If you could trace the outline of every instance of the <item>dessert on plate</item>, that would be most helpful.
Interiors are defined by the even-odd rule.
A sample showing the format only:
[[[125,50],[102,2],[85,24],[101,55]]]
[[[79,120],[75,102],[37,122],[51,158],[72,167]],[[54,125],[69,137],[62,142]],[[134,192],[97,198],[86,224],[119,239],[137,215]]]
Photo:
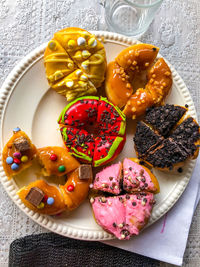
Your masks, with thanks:
[[[83,29],[74,27],[70,27],[61,30],[55,33],[53,38],[49,42],[44,54],[44,61],[46,72],[46,76],[50,86],[59,94],[66,96],[67,100],[70,101],[78,97],[85,95],[95,95],[105,78],[106,62],[106,56],[104,46],[94,35]]]
[[[61,186],[52,185],[48,183],[43,180],[37,180],[31,183],[27,186],[22,187],[17,193],[23,203],[30,209],[34,211],[42,214],[53,215],[58,214],[64,211],[70,211],[77,208],[88,196],[89,186],[92,181],[92,171],[90,165],[81,165],[73,171],[67,174],[67,181],[65,185]]]
[[[13,129],[13,135],[6,144],[3,150],[3,167],[5,172],[9,179],[15,175],[20,173],[25,169],[31,166],[33,157],[37,160],[41,167],[41,173],[44,177],[53,176],[54,184],[51,184],[41,179],[36,180],[21,188],[17,193],[23,203],[29,208],[42,214],[54,215],[66,210],[70,211],[76,208],[87,198],[90,184],[91,184],[93,175],[91,165],[82,165],[64,148],[56,146],[50,146],[37,149],[33,144],[25,132],[21,131],[19,127]],[[56,185],[59,176],[66,176],[67,179],[64,185]]]
[[[145,120],[137,122],[136,132],[134,138],[135,149],[139,158],[143,160],[151,166],[163,170],[168,170],[177,169],[181,172],[181,168],[187,159],[194,159],[198,156],[200,140],[200,128],[197,122],[191,117],[186,115],[187,108],[180,106],[167,104],[163,106],[149,108],[146,112]]]
[[[95,175],[93,186],[95,196],[90,198],[96,222],[105,230],[110,233],[111,233],[119,239],[129,239],[133,235],[138,235],[141,229],[147,224],[150,217],[154,202],[154,193],[158,193],[160,189],[159,184],[155,176],[145,167],[137,163],[137,159],[131,158],[125,158],[123,163],[120,162],[107,167]],[[100,196],[96,196],[98,193],[97,189],[101,192],[113,194],[115,196],[108,196],[100,194]],[[121,172],[123,167],[123,173]]]
[[[172,79],[171,70],[163,58],[156,59],[159,49],[153,45],[140,43],[129,47],[120,52],[116,59],[108,64],[106,75],[106,84],[105,86],[108,99],[114,104],[122,108],[125,115],[133,119],[144,114],[146,109],[154,105],[160,105],[170,91],[172,84]],[[133,85],[141,72],[145,70],[147,71],[147,82],[145,88],[138,88],[134,93]]]
[[[32,165],[32,161],[35,156],[37,152],[36,148],[32,143],[30,139],[25,132],[21,131],[22,130],[18,127],[17,127],[13,129],[13,134],[12,136],[4,147],[2,154],[3,167],[6,174],[9,179],[16,175],[20,173],[24,170]]]
[[[95,167],[103,165],[115,159],[121,151],[124,145],[126,139],[125,135],[126,127],[126,118],[119,108],[110,103],[106,98],[102,97],[89,96],[79,98],[68,104],[63,110],[58,120],[60,127],[60,131],[64,142],[69,152],[83,163],[90,163]]]

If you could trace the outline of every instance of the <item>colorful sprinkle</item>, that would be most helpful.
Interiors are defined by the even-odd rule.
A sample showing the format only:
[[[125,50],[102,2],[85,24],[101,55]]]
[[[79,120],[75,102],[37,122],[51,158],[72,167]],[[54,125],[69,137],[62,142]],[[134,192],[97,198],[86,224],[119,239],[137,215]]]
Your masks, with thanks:
[[[74,191],[74,185],[69,185],[67,188],[68,191],[70,192]]]
[[[15,133],[21,130],[19,127],[17,127],[13,129],[14,134]]]
[[[21,157],[21,162],[25,163],[26,162],[28,161],[28,156],[25,155]]]
[[[58,168],[58,171],[61,172],[65,172],[66,169],[64,165],[60,165]]]
[[[11,164],[13,163],[13,158],[9,156],[9,157],[6,158],[6,163],[10,165]]]
[[[19,167],[19,165],[15,163],[14,162],[11,166],[12,171],[13,170],[17,170]]]
[[[13,157],[17,158],[21,158],[21,153],[19,152],[14,152],[13,155]]]
[[[48,197],[47,202],[48,205],[50,205],[54,204],[54,198],[52,197]]]
[[[44,207],[44,202],[42,202],[36,207],[39,209],[43,209]]]
[[[21,162],[21,160],[17,158],[14,158],[14,163],[18,164],[18,166]]]
[[[56,161],[57,159],[57,155],[55,154],[51,154],[50,159],[52,161]]]
[[[45,203],[47,202],[48,196],[46,195],[44,195],[43,200],[44,204]]]

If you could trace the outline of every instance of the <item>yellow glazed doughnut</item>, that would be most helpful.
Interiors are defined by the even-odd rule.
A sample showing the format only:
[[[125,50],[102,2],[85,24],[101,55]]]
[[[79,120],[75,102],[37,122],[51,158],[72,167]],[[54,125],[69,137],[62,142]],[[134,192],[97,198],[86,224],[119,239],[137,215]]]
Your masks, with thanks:
[[[104,46],[95,36],[83,29],[72,27],[61,30],[55,33],[51,41],[49,42],[44,54],[44,62],[46,70],[46,75],[50,86],[58,93],[66,96],[68,101],[84,95],[92,95],[96,94],[97,90],[96,88],[100,87],[104,79],[106,64],[106,56]]]

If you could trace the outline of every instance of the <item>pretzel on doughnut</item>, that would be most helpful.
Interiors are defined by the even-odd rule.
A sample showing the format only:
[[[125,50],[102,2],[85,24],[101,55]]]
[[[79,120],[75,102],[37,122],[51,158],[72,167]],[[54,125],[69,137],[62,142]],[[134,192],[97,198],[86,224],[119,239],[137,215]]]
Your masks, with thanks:
[[[109,100],[113,103],[121,108],[124,107],[123,111],[126,116],[134,119],[139,116],[143,114],[147,108],[161,103],[168,93],[172,85],[171,71],[167,64],[163,58],[159,58],[153,66],[152,65],[156,57],[159,50],[158,48],[152,45],[146,44],[138,44],[133,46],[132,46],[125,49],[118,55],[114,62],[109,63],[107,70],[106,83],[106,92]],[[133,86],[134,80],[137,74],[147,69],[147,83],[145,88],[140,88],[133,92]]]

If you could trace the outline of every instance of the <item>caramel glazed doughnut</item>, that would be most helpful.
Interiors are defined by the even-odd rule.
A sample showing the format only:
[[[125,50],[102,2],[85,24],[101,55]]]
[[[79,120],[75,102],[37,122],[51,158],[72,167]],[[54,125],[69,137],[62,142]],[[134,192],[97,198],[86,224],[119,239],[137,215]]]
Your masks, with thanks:
[[[92,181],[92,169],[90,165],[82,164],[82,165],[72,156],[67,152],[66,148],[54,146],[45,147],[38,149],[33,145],[29,137],[17,126],[13,131],[13,135],[6,144],[3,150],[2,156],[3,166],[5,173],[9,179],[19,174],[32,165],[34,158],[38,161],[42,167],[41,171],[41,175],[48,177],[50,176],[57,182],[59,176],[67,175],[67,182],[63,185],[56,186],[55,184],[49,184],[45,181],[41,179],[32,182],[26,186],[22,187],[17,193],[22,202],[30,209],[41,214],[54,215],[66,210],[70,211],[76,208],[85,200],[88,195],[89,187]],[[16,179],[20,179],[19,175]]]
[[[134,119],[139,116],[144,114],[147,108],[153,106],[161,104],[171,89],[172,83],[172,75],[169,67],[163,58],[160,58],[154,63],[158,53],[159,48],[149,44],[136,44],[125,49],[116,57],[115,61],[109,63],[107,68],[106,79],[106,91],[108,99],[114,104],[122,108],[124,107],[123,111],[126,116]],[[147,69],[147,83],[145,88],[138,88],[134,93],[133,86],[137,74]]]

